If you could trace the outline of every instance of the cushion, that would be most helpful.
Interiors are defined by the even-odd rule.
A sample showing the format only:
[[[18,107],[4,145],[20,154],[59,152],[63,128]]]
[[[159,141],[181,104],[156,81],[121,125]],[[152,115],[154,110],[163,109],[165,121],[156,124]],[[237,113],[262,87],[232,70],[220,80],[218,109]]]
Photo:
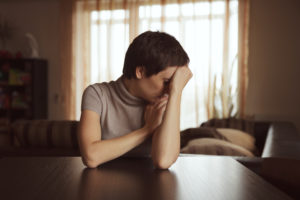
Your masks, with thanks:
[[[232,118],[224,118],[220,119],[216,118],[213,118],[201,124],[201,127],[205,127],[224,128],[231,128],[241,130],[253,135],[254,133],[254,129],[255,123],[254,121],[250,119]]]
[[[228,139],[217,131],[215,128],[205,127],[201,127],[197,128],[191,128],[181,131],[181,147],[182,147],[186,146],[189,141],[193,139],[202,138],[214,138],[222,140],[228,141]]]
[[[224,128],[219,128],[217,129],[216,129],[219,133],[225,137],[232,143],[240,146],[252,152],[254,152],[256,151],[255,140],[254,136],[251,135],[247,133],[236,129]]]
[[[181,149],[181,153],[198,154],[217,155],[238,156],[243,156],[254,157],[253,153],[242,147],[231,143],[229,142],[211,138],[202,138],[198,139],[195,139],[190,141],[187,146]]]
[[[77,139],[76,135],[78,122],[76,121],[62,120],[58,121],[50,120],[20,120],[13,123],[12,128],[12,133],[14,136],[17,144],[22,147],[46,147],[50,148],[54,147],[71,148],[78,148]]]

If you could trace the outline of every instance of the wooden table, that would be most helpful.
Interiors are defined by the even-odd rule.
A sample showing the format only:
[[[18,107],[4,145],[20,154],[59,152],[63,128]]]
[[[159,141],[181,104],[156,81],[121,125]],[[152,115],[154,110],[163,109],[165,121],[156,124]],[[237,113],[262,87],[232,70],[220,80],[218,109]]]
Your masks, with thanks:
[[[214,199],[227,200],[270,199],[274,200],[279,199],[291,199],[291,198],[231,158],[227,157],[193,156],[195,157],[179,157],[175,164],[168,170],[155,170],[149,158],[124,158],[112,161],[101,166],[96,169],[87,169],[82,163],[80,157],[10,157],[0,159],[0,198],[4,200],[14,199],[47,200],[61,199],[63,200],[90,199],[119,200],[133,200],[137,199],[142,200],[149,199],[153,200],[157,199],[166,200],[207,200]]]

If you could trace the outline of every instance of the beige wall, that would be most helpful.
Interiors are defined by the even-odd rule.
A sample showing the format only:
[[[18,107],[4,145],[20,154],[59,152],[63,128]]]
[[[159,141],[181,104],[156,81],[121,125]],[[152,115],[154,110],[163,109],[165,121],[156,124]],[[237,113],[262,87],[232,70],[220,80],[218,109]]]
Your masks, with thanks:
[[[36,38],[38,42],[40,51],[40,57],[48,60],[48,118],[53,119],[59,119],[59,103],[55,99],[59,87],[57,79],[60,67],[59,62],[59,33],[58,35],[59,27],[59,0],[1,0],[0,5],[0,14],[9,19],[16,29],[15,34],[14,41],[10,42],[9,48],[13,53],[20,49],[25,55],[28,54],[28,43],[24,35],[28,32],[32,33]]]
[[[251,0],[250,23],[250,39],[249,43],[250,47],[249,56],[249,87],[247,101],[247,113],[253,115],[258,119],[277,120],[284,120],[294,122],[300,131],[300,1],[296,0]]]

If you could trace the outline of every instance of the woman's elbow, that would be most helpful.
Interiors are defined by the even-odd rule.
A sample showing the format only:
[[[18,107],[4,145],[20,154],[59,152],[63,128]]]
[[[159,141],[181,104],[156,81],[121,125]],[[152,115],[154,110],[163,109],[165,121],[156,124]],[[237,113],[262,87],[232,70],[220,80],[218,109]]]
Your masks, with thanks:
[[[170,168],[171,166],[175,161],[174,161],[167,159],[159,159],[161,160],[153,161],[154,163],[155,168],[165,170]]]
[[[166,170],[170,168],[169,167],[173,164],[162,163],[158,162],[159,163],[155,163],[154,165],[156,169]]]
[[[85,166],[89,168],[95,168],[99,166],[99,164],[98,164],[94,161],[89,160],[89,161],[84,162]]]
[[[99,166],[100,165],[99,161],[98,161],[93,157],[95,156],[88,155],[86,156],[82,156],[82,160],[84,165],[89,168],[95,168]]]
[[[176,161],[179,155],[179,153],[177,153],[170,155],[162,154],[158,154],[153,151],[152,150],[151,154],[154,166],[158,169],[167,169],[171,167]]]

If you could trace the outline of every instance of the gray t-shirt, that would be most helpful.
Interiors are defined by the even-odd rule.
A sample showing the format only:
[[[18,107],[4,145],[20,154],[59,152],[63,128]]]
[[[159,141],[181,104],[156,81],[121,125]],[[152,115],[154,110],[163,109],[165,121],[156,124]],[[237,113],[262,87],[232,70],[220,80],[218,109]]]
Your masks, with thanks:
[[[122,136],[141,128],[144,124],[144,110],[146,103],[145,101],[130,94],[127,90],[123,82],[123,78],[122,76],[115,81],[99,83],[94,84],[87,87],[84,92],[82,98],[81,110],[90,110],[100,114],[101,134],[102,134],[101,139],[110,139]],[[148,140],[146,147],[139,147],[139,152],[142,148],[142,154],[149,154],[149,142]]]

